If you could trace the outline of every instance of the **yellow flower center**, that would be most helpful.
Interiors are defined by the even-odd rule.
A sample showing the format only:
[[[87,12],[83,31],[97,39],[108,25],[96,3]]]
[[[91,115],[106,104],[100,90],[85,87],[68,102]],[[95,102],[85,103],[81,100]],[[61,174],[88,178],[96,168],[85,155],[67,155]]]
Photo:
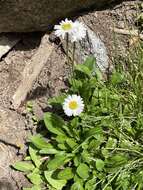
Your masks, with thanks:
[[[72,25],[69,23],[65,23],[63,24],[62,25],[62,29],[66,31],[72,29]]]
[[[73,110],[77,109],[78,107],[78,105],[76,101],[71,101],[69,104],[69,108]]]

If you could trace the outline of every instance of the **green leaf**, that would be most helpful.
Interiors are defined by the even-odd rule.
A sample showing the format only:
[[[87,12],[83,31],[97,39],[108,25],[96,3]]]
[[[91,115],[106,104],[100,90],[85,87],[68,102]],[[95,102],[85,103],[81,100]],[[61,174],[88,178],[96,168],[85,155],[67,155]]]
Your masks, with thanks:
[[[32,163],[30,163],[23,161],[24,162],[20,161],[18,162],[16,162],[13,166],[15,169],[20,171],[25,172],[34,170],[35,167],[34,166]]]
[[[71,186],[71,190],[84,190],[83,185],[84,184],[79,181],[78,181],[76,182]]]
[[[72,119],[70,123],[70,125],[73,127],[71,128],[76,128],[78,126],[79,122],[79,118],[77,117],[76,117]]]
[[[113,190],[111,186],[109,186],[104,189],[106,190]],[[126,190],[126,189],[127,188],[123,189]]]
[[[58,148],[62,150],[67,150],[67,146],[64,144],[58,144]]]
[[[65,97],[66,99],[66,94],[62,94],[62,95],[48,99],[48,104],[53,105],[62,105],[62,102],[63,104]]]
[[[58,173],[58,179],[63,179],[68,180],[73,178],[74,174],[72,170],[72,168],[68,168],[70,167],[64,169]]]
[[[103,148],[101,151],[103,156],[106,158],[110,157],[110,153],[109,152],[106,148]]]
[[[45,140],[45,139],[38,135],[35,136],[32,136],[30,139],[31,141],[34,145],[36,147],[39,149],[48,148],[53,146]]]
[[[32,101],[28,101],[26,105],[26,110],[29,112],[33,113],[33,102]]]
[[[72,137],[73,137],[73,132],[70,127],[70,126],[63,125],[62,128],[65,132],[67,134],[66,138],[67,140],[67,136]]]
[[[65,143],[67,138],[68,137],[63,135],[59,135],[54,139],[59,143]]]
[[[52,177],[53,171],[45,171],[44,174],[46,179],[49,184],[57,190],[62,190],[65,185],[66,185],[67,181],[66,180],[62,180],[54,179]]]
[[[88,104],[89,104],[89,101],[92,95],[92,89],[88,82],[86,83],[87,82],[83,83],[83,84],[80,94],[81,92],[81,94],[83,98],[85,103]]]
[[[50,113],[47,112],[44,116],[44,120],[46,127],[50,132],[55,134],[58,135],[65,135],[64,131],[62,130],[62,126],[66,124],[65,123],[64,120],[60,117],[54,114]]]
[[[94,175],[94,178],[90,180],[88,180],[85,184],[85,190],[94,190],[95,188],[96,181],[96,177]]]
[[[84,63],[85,66],[88,67],[89,70],[92,71],[95,69],[96,65],[96,61],[95,57],[91,56],[87,58]]]
[[[79,90],[82,86],[82,81],[80,80],[78,80],[74,78],[75,79],[72,78],[68,80],[70,85],[71,85],[71,90],[73,91],[77,90],[78,92],[78,88]]]
[[[112,155],[111,157],[107,159],[106,163],[108,164],[108,167],[114,167],[112,168],[117,167],[123,165],[128,161],[127,158],[128,157],[124,154],[115,154],[117,155]]]
[[[112,84],[115,85],[119,84],[123,82],[125,78],[124,79],[124,75],[118,72],[114,72],[112,75],[111,80]]]
[[[46,148],[48,149],[44,148],[46,149],[42,149],[38,152],[41,154],[55,154],[59,153],[59,151],[53,148],[48,148],[50,149]]]
[[[95,71],[96,76],[97,80],[101,82],[103,79],[103,74],[99,68],[96,68]]]
[[[72,138],[68,138],[67,137],[66,142],[71,149],[73,149],[78,145],[74,139]]]
[[[108,142],[107,140],[106,148],[115,148],[117,144],[117,140],[114,138],[109,137]]]
[[[42,181],[40,174],[33,172],[29,174],[28,173],[27,178],[35,185],[39,185],[43,182]]]
[[[78,166],[77,171],[77,172],[80,177],[84,179],[87,179],[89,176],[89,168],[86,164],[82,163]]]
[[[80,156],[76,154],[76,156],[74,158],[74,164],[76,167],[79,166],[80,162],[80,158],[82,158]]]
[[[96,136],[103,133],[103,131],[101,127],[95,127],[85,132],[85,138],[88,138],[92,136]]]
[[[66,158],[67,160],[67,156],[65,155],[59,155],[55,156],[55,158],[49,161],[47,166],[49,170],[55,170],[60,167],[64,165],[65,163]]]
[[[97,159],[96,162],[96,167],[98,171],[102,171],[104,169],[104,165],[105,165],[103,160],[99,159]]]
[[[90,153],[88,151],[84,150],[81,154],[82,160],[85,160],[83,161],[89,164],[91,160],[90,157]]]
[[[75,66],[75,70],[79,71],[85,74],[90,77],[91,76],[91,72],[89,68],[86,66],[82,64],[79,64]]]
[[[31,157],[30,156],[26,156],[24,159],[24,161],[31,161]]]
[[[29,146],[29,153],[32,160],[35,165],[35,166],[39,168],[41,164],[40,157],[36,154],[38,153],[37,148],[36,150],[32,144]]]
[[[30,188],[23,188],[23,190],[41,190],[41,187],[39,186],[35,186],[37,185],[34,186]]]

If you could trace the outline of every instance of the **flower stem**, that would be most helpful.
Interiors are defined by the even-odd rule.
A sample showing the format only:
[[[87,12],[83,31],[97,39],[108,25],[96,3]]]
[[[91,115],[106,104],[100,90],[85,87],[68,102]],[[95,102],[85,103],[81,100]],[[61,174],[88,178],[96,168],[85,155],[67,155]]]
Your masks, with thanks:
[[[76,46],[76,42],[73,42],[73,56],[72,58],[73,68],[75,64],[75,52]]]
[[[72,84],[74,88],[76,88],[75,85],[76,85],[75,78],[74,70],[75,62],[75,54],[76,46],[76,42],[73,42],[73,46],[72,59],[72,77],[71,75],[72,80]]]
[[[66,50],[67,62],[69,65],[69,34],[67,32],[66,37]]]

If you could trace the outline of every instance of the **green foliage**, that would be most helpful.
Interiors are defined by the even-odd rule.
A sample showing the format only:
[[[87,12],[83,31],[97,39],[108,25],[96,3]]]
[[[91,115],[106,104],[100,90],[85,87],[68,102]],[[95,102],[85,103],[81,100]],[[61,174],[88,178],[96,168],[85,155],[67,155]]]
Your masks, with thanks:
[[[45,171],[44,174],[46,179],[49,184],[57,190],[62,190],[62,189],[66,184],[66,180],[61,180],[52,178],[53,171]]]
[[[87,164],[81,163],[80,164],[77,169],[77,173],[81,178],[86,179],[89,177],[89,166],[88,168]]]
[[[16,163],[13,165],[14,168],[20,171],[25,172],[31,171],[36,168],[34,166],[32,163],[22,162],[21,161]]]
[[[118,68],[113,72],[108,81],[104,82],[103,77],[96,65],[95,58],[89,57],[84,64],[75,66],[74,74],[72,80],[69,80],[70,85],[68,94],[80,94],[84,101],[85,105],[85,111],[79,116],[71,119],[51,113],[45,113],[44,119],[45,127],[48,131],[48,135],[38,135],[30,137],[29,154],[25,161],[16,163],[14,168],[25,173],[33,185],[33,188],[24,188],[24,190],[38,190],[42,189],[59,190],[128,190],[130,189],[143,190],[143,142],[142,138],[143,132],[143,102],[142,97],[143,93],[142,82],[143,76],[140,72],[143,67],[143,63],[140,58],[136,64],[135,68],[140,67],[140,71],[131,68],[125,73]],[[60,108],[66,96],[65,94],[49,100],[49,103],[54,106],[60,105]]]
[[[68,167],[62,170],[58,173],[58,179],[64,179],[68,180],[73,178],[74,176],[74,172],[73,174],[72,168]]]
[[[96,168],[98,171],[102,171],[104,167],[104,165],[105,165],[103,160],[99,159],[97,159],[96,162]]]

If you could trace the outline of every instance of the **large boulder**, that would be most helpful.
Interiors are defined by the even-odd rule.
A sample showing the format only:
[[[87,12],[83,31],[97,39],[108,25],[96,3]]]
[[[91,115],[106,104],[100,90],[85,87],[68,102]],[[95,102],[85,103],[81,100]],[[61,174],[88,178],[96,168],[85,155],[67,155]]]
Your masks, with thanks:
[[[39,31],[43,31],[51,28],[54,23],[65,17],[73,16],[76,13],[94,6],[98,8],[102,7],[110,3],[116,2],[118,0],[0,0],[0,32],[24,32]]]

